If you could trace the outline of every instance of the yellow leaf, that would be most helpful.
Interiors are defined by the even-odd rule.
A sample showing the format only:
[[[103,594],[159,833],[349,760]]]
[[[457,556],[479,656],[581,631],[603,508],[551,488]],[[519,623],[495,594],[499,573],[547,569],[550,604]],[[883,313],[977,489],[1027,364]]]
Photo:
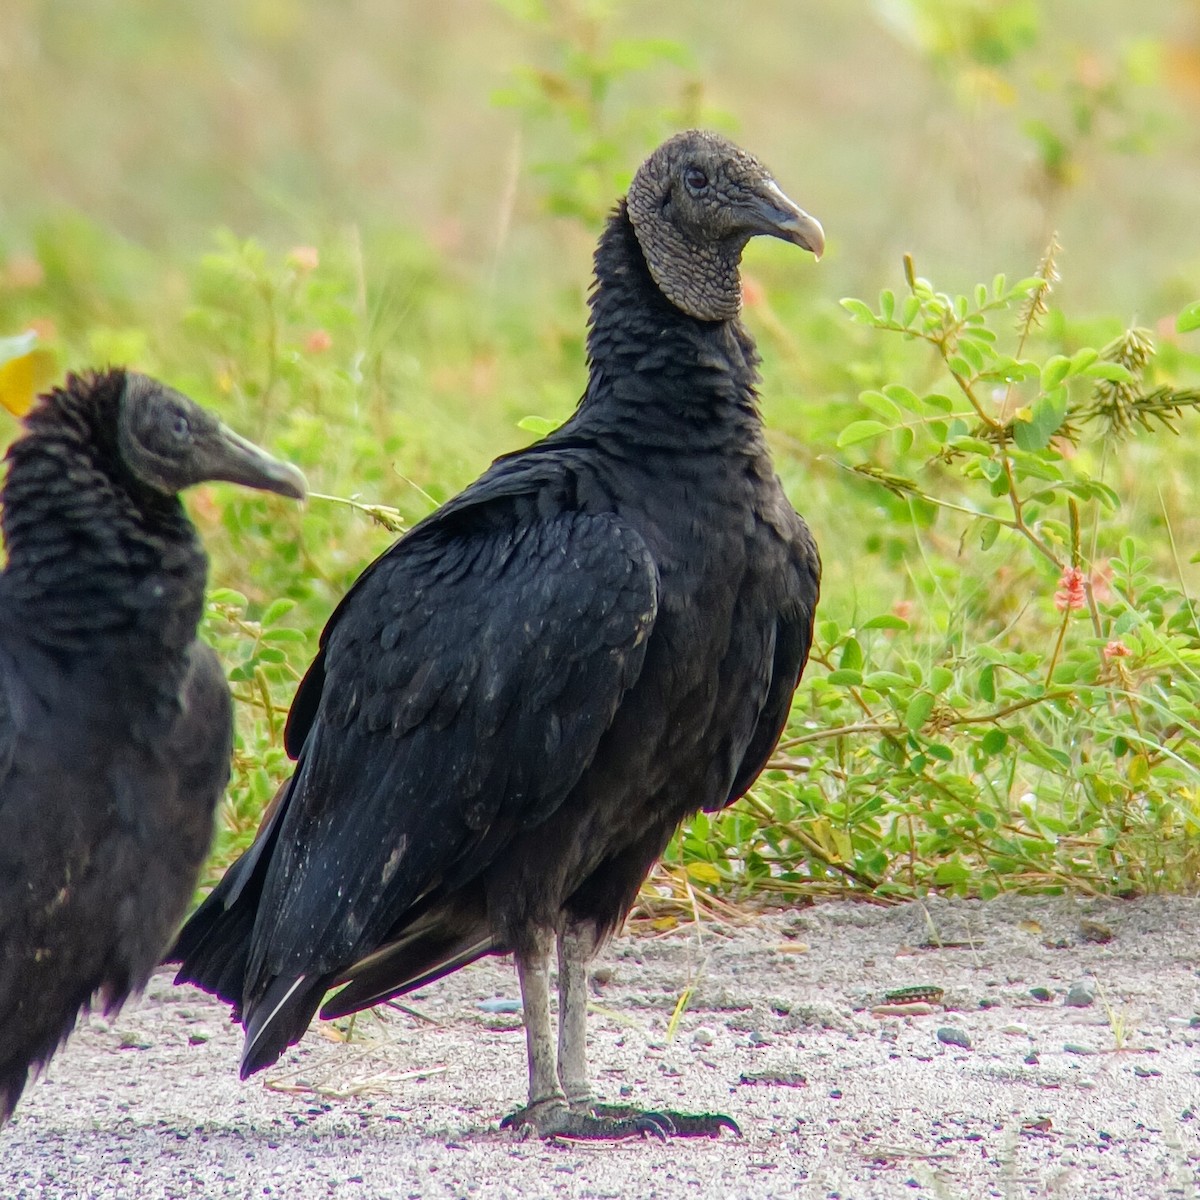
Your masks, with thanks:
[[[30,409],[38,394],[52,382],[56,372],[55,355],[48,349],[34,349],[0,364],[0,403],[16,416],[24,416]]]
[[[694,861],[687,864],[687,873],[690,878],[703,884],[716,885],[721,882],[721,876],[715,865],[702,861]]]
[[[1150,776],[1150,769],[1148,759],[1145,754],[1137,754],[1130,760],[1127,773],[1130,784],[1136,788],[1146,783]]]

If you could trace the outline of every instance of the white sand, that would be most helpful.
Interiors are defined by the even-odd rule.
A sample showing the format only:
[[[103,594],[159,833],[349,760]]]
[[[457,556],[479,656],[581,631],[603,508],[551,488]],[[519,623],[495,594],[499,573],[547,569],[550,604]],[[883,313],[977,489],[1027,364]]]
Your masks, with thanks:
[[[602,1094],[658,1106],[729,1112],[741,1123],[745,1139],[558,1145],[518,1141],[497,1131],[497,1119],[524,1099],[524,1054],[519,1015],[488,1014],[478,1001],[517,994],[512,970],[502,961],[475,966],[409,999],[437,1025],[394,1012],[360,1018],[350,1045],[338,1044],[316,1030],[274,1069],[242,1085],[235,1076],[240,1033],[208,997],[157,976],[146,998],[110,1024],[93,1018],[54,1061],[47,1078],[30,1086],[13,1122],[0,1136],[0,1197],[10,1200],[238,1198],[575,1197],[802,1197],[814,1200],[1059,1197],[1111,1200],[1200,1196],[1200,1027],[1200,901],[1180,897],[1108,903],[1014,897],[985,904],[940,902],[893,909],[831,903],[735,928],[708,925],[655,938],[624,936],[605,955],[612,979],[596,988],[590,1025],[592,1066]],[[885,990],[919,984],[942,986],[948,1011],[882,1020],[868,1011]],[[1062,1004],[1070,983],[1091,974],[1101,993],[1087,1009]],[[1116,935],[1105,945],[1083,940],[1080,919],[1100,920]],[[666,1037],[671,1012],[690,982],[696,990],[673,1038]],[[971,1050],[939,1042],[936,1031],[952,1026],[969,1035]],[[920,949],[933,931],[943,943],[973,941],[974,947]],[[1048,988],[1054,999],[1040,1004],[1028,992]]]

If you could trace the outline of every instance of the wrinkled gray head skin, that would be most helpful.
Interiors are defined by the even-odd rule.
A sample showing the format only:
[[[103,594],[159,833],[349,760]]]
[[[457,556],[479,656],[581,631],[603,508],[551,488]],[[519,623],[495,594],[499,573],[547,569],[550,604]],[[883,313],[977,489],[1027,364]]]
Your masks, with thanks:
[[[741,302],[739,263],[745,244],[756,235],[776,236],[805,248],[819,258],[825,246],[821,225],[789,199],[760,162],[728,140],[710,132],[692,130],[674,136],[653,152],[636,173],[627,198],[627,210],[653,278],[666,297],[685,313],[702,320],[723,320],[737,316]]]
[[[181,394],[148,377],[129,372],[121,399],[118,420],[118,444],[123,461],[136,478],[146,485],[169,496],[204,481],[226,481],[299,499],[305,498],[306,480],[297,468],[270,455],[223,425],[217,418]]]

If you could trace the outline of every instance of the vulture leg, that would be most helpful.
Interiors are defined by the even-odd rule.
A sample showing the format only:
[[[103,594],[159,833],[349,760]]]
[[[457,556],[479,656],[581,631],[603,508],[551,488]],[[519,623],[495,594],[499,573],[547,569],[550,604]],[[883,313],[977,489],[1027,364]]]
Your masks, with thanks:
[[[574,1107],[587,1107],[595,1098],[588,1076],[586,1034],[588,965],[594,953],[596,940],[593,932],[587,927],[572,925],[561,931],[558,940],[559,1030],[558,1035],[558,1078],[568,1103]]]
[[[596,947],[595,933],[589,924],[566,927],[558,937],[559,1025],[557,1063],[550,1031],[548,953],[540,947],[535,955],[517,955],[527,1033],[530,1086],[528,1106],[507,1118],[501,1125],[545,1137],[557,1137],[569,1140],[618,1140],[641,1136],[718,1136],[724,1127],[740,1135],[737,1124],[726,1115],[642,1110],[632,1106],[597,1104],[588,1078],[586,1036],[587,995],[587,969]]]
[[[563,1108],[563,1094],[559,1089],[550,1008],[548,936],[542,935],[534,952],[529,954],[518,953],[516,959],[526,1031],[529,1078],[529,1100],[525,1112],[527,1116],[542,1108]]]
[[[543,935],[532,952],[518,951],[515,956],[522,997],[529,1065],[529,1100],[526,1106],[503,1119],[501,1128],[513,1129],[525,1136],[587,1140],[618,1140],[650,1134],[664,1140],[669,1125],[654,1115],[633,1111],[611,1115],[597,1114],[582,1096],[582,1107],[570,1107],[559,1084],[559,1073],[550,1013],[549,965],[549,935]],[[570,961],[568,981],[562,984],[565,993],[569,990],[572,1009],[566,1024],[567,1064],[572,1073],[566,1076],[587,1090],[585,1027],[586,1015],[586,964],[589,951],[583,950],[565,955]]]

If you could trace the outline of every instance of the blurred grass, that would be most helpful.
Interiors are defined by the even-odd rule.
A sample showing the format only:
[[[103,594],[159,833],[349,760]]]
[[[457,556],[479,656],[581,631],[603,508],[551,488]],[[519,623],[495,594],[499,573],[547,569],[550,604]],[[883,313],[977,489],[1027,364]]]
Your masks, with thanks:
[[[68,367],[120,361],[163,376],[305,467],[314,491],[391,505],[410,523],[472,479],[492,457],[530,440],[518,421],[565,418],[583,386],[584,299],[598,217],[663,130],[698,120],[727,129],[771,165],[785,189],[826,224],[830,252],[817,269],[780,244],[752,245],[745,261],[755,300],[745,314],[764,354],[764,408],[784,484],[825,548],[826,651],[840,656],[856,622],[909,605],[911,633],[873,651],[929,669],[995,640],[1046,654],[1055,618],[1028,614],[1045,582],[1007,541],[975,553],[965,526],[925,521],[847,471],[836,437],[864,413],[857,393],[899,379],[918,392],[936,386],[940,360],[850,325],[835,300],[901,286],[901,253],[951,291],[1001,271],[1028,275],[1055,227],[1066,249],[1043,350],[1070,353],[1140,323],[1158,333],[1162,379],[1195,381],[1195,349],[1173,332],[1173,314],[1200,294],[1200,2],[1066,5],[1010,0],[765,0],[752,11],[682,0],[652,6],[590,0],[418,3],[276,0],[169,7],[146,0],[9,0],[0,54],[0,335],[35,326]],[[204,488],[190,502],[213,556],[213,587],[229,589],[208,622],[243,699],[237,770],[213,870],[243,845],[285,766],[277,726],[326,616],[354,577],[394,536],[358,511],[316,500],[306,510]],[[753,844],[821,876],[829,854],[862,864],[899,827],[782,776],[763,784],[767,815],[750,805],[722,825],[704,819],[673,850],[674,870],[712,889],[748,878],[707,864]],[[1132,533],[1160,577],[1195,587],[1197,440],[1145,438],[1082,450],[1123,498],[1120,513],[1091,528],[1098,563]],[[803,688],[796,720],[807,729],[842,716],[817,680],[833,659]],[[930,866],[905,886],[928,886],[960,848],[942,838],[911,849]],[[1086,887],[1153,887],[1146,874],[1115,869],[1107,883],[1082,859],[1076,873]],[[1195,884],[1189,849],[1158,876],[1166,887]],[[814,776],[850,779],[852,752],[840,745]],[[1026,885],[1061,883],[1049,841]],[[1083,713],[1042,733],[1077,747]],[[1001,792],[1015,799],[1036,786],[1018,772]],[[835,869],[816,883],[842,887]]]

